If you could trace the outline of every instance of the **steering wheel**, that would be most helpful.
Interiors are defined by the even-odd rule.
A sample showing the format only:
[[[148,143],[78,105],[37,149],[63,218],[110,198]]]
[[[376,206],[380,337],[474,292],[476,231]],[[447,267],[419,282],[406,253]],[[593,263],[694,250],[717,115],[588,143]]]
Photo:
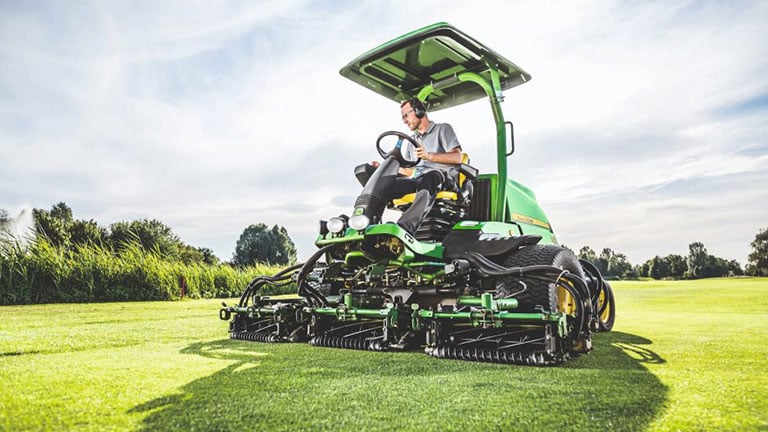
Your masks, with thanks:
[[[384,152],[381,148],[380,144],[382,139],[389,136],[397,136],[401,141],[404,139],[411,143],[416,148],[420,148],[421,146],[418,142],[411,137],[398,131],[388,131],[381,134],[376,141],[376,148],[381,157],[385,159],[390,156],[393,156],[399,162],[401,166],[407,168],[415,166],[422,160],[418,158],[414,161],[409,161],[404,158],[402,154],[400,144],[388,152]]]

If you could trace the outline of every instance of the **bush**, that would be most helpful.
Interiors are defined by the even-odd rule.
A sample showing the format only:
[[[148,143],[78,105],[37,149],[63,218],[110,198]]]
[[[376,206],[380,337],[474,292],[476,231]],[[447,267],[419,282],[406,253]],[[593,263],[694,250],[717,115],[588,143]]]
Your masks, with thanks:
[[[91,244],[78,245],[73,248],[58,246],[41,235],[28,249],[12,241],[0,241],[0,304],[59,303],[152,300],[177,300],[183,296],[191,298],[237,297],[256,275],[275,274],[281,268],[261,265],[237,269],[225,264],[213,265],[198,263],[187,264],[165,258],[159,251],[149,252],[137,243],[125,244],[118,255],[108,248]],[[281,287],[265,287],[265,294],[295,292],[295,286]]]

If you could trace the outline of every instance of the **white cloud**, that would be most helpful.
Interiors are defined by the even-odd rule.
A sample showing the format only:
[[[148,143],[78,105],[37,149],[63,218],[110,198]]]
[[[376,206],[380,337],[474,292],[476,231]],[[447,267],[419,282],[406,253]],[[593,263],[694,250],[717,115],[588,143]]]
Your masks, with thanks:
[[[402,128],[395,105],[338,76],[339,68],[361,53],[400,34],[437,21],[448,21],[534,74],[532,82],[506,92],[505,115],[516,124],[517,152],[510,160],[510,175],[533,188],[564,242],[614,248],[638,262],[658,253],[684,253],[688,243],[702,239],[712,253],[745,261],[749,243],[768,215],[765,192],[756,181],[766,179],[768,107],[739,108],[768,94],[767,3],[755,2],[737,7],[719,3],[523,2],[345,2],[321,5],[291,1],[249,3],[245,2],[92,3],[79,6],[4,4],[0,10],[0,208],[14,208],[26,202],[41,209],[65,200],[79,217],[106,223],[145,216],[165,221],[188,243],[213,248],[221,258],[229,259],[239,233],[252,222],[286,225],[303,257],[312,253],[316,220],[347,211],[359,187],[351,174],[354,164],[374,159],[373,140],[381,131]],[[473,163],[484,172],[495,171],[495,138],[486,101],[432,114],[435,120],[452,122]],[[714,199],[702,190],[714,188],[728,199]]]

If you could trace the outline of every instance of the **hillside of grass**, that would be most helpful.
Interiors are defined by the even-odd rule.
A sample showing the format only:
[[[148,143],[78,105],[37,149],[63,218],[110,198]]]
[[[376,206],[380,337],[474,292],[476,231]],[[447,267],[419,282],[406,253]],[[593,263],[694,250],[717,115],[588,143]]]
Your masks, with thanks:
[[[310,347],[306,344],[263,344],[226,339],[226,323],[217,319],[218,300],[0,306],[0,430],[148,430],[556,430],[767,430],[768,418],[768,374],[764,371],[768,353],[768,278],[743,278],[662,282],[613,282],[618,312],[614,332],[595,335],[595,351],[559,367],[543,368],[488,364],[436,359],[419,352],[379,353]]]

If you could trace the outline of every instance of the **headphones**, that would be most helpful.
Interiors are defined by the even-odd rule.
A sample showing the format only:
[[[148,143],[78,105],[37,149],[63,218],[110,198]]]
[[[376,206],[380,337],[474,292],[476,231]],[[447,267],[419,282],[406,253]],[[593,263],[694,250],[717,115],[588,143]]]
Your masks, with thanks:
[[[412,98],[407,101],[410,105],[413,110],[415,116],[420,119],[426,115],[426,108],[423,102],[416,98]]]

